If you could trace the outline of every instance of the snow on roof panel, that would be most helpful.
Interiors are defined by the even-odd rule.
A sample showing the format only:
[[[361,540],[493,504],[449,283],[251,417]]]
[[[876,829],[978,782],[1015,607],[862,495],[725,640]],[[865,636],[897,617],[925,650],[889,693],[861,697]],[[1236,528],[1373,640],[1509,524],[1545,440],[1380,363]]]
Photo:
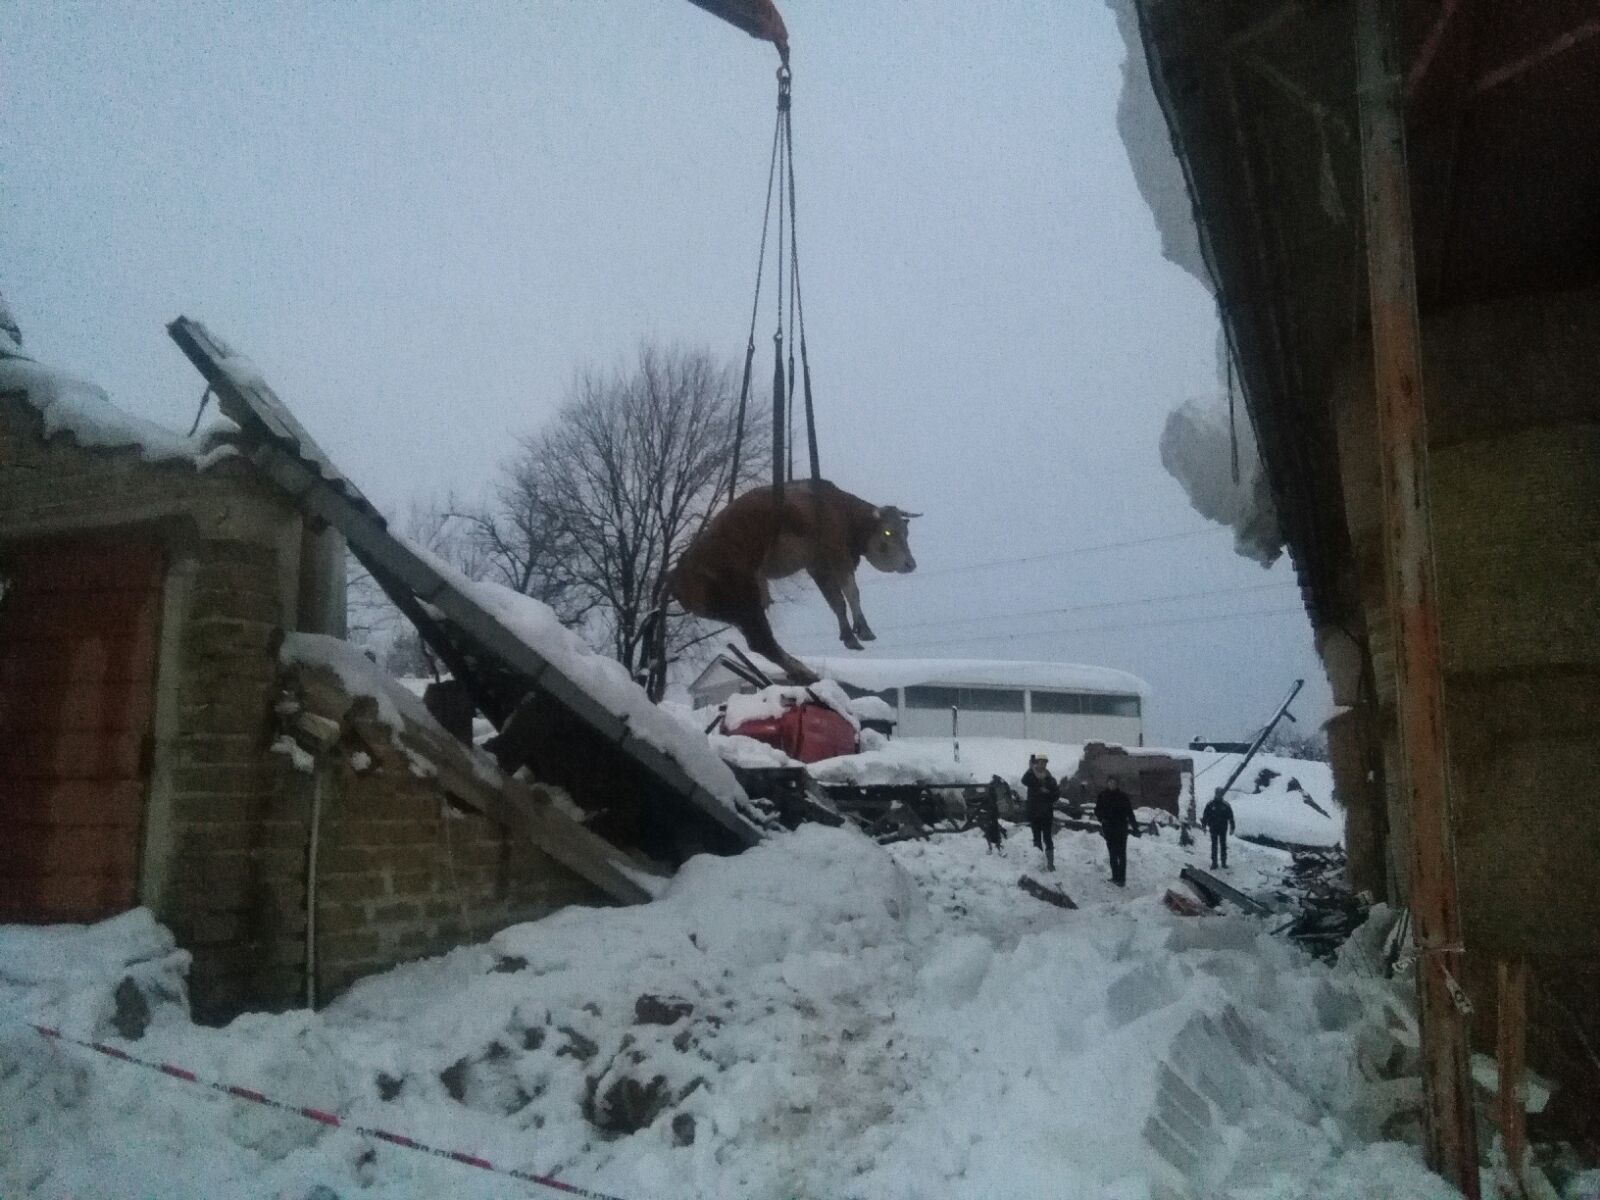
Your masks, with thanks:
[[[235,453],[230,447],[212,448],[209,436],[186,437],[122,410],[111,402],[106,392],[93,382],[40,363],[22,353],[10,335],[0,332],[0,394],[17,395],[41,417],[46,438],[65,433],[84,449],[136,449],[146,461],[186,461],[200,468]]]
[[[856,657],[848,658],[810,658],[806,661],[822,675],[862,689],[877,691],[893,688],[926,685],[1023,687],[1150,696],[1150,685],[1130,673],[1108,668],[1066,663],[968,659],[901,659]]]

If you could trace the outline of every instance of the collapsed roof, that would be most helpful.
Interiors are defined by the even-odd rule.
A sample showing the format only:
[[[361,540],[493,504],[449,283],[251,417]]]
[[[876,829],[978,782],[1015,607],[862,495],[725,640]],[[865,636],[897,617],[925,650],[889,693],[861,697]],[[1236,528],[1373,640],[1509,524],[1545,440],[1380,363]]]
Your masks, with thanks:
[[[171,336],[208,381],[224,414],[239,425],[243,452],[310,516],[333,527],[489,720],[512,742],[517,758],[500,757],[507,769],[531,764],[540,780],[566,788],[581,805],[615,808],[607,834],[662,859],[675,862],[698,850],[733,852],[753,844],[763,836],[745,792],[705,739],[655,706],[618,663],[593,653],[539,602],[497,585],[475,582],[389,529],[382,515],[331,461],[272,391],[254,365],[193,321],[181,317],[169,326]]]

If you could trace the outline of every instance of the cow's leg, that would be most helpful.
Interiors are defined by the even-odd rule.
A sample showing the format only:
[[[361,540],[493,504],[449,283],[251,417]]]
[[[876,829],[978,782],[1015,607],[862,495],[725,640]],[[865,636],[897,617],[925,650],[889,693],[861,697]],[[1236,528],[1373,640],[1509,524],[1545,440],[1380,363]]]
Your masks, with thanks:
[[[837,578],[833,574],[820,570],[812,569],[808,572],[819,590],[834,612],[838,620],[841,641],[848,649],[859,650],[863,648],[850,623],[844,592]]]
[[[764,608],[760,602],[763,588],[753,581],[745,587],[739,587],[737,596],[728,596],[720,609],[720,619],[726,620],[740,631],[751,650],[779,665],[793,682],[804,684],[816,683],[820,677],[802,662],[787,653],[777,642]]]
[[[875,635],[868,625],[861,605],[858,585],[853,571],[845,575],[842,584],[845,599],[853,615],[853,633],[863,641],[875,640]]]

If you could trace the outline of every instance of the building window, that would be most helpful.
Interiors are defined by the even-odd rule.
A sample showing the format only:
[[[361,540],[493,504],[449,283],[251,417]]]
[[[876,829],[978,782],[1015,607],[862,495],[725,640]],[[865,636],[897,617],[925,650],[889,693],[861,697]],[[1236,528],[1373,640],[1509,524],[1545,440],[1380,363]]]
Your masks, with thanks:
[[[959,706],[961,694],[959,689],[943,687],[908,687],[905,691],[907,709],[936,710]]]
[[[1033,690],[1031,704],[1033,713],[1046,714],[1078,714],[1084,712],[1083,701],[1087,698],[1077,693]]]
[[[1084,704],[1083,711],[1088,714],[1132,718],[1138,718],[1140,714],[1140,698],[1136,696],[1096,694],[1082,696]]]
[[[959,693],[959,706],[963,711],[1021,714],[1024,710],[1024,692],[1020,689],[984,688],[960,688]]]
[[[896,689],[875,691],[840,683],[841,688],[849,699],[874,698],[882,700],[892,708],[896,708],[898,701]]]

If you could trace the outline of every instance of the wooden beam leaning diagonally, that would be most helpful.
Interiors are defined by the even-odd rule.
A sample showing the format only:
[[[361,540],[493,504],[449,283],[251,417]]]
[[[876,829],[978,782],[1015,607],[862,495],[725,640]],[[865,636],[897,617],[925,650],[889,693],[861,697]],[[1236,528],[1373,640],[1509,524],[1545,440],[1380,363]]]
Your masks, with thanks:
[[[1357,0],[1354,31],[1382,499],[1387,606],[1394,647],[1402,783],[1411,816],[1410,906],[1419,950],[1418,982],[1422,1040],[1425,1129],[1429,1164],[1472,1200],[1480,1195],[1467,1017],[1456,1001],[1462,994],[1450,970],[1463,948],[1457,895],[1436,586],[1430,513],[1429,457],[1400,65],[1394,0]]]

